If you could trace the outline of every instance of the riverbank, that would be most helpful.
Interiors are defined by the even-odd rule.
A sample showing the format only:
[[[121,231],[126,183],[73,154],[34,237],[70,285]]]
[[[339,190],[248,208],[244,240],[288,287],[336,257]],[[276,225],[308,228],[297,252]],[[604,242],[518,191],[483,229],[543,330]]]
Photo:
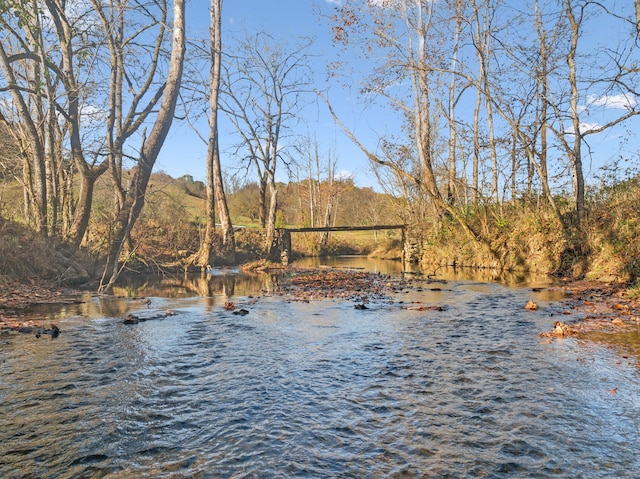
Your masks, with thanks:
[[[631,294],[625,285],[618,283],[602,283],[580,280],[570,280],[557,287],[565,293],[565,299],[558,304],[561,308],[562,321],[556,321],[555,330],[547,334],[564,336],[571,335],[585,335],[593,332],[610,333],[640,331],[640,297]]]
[[[0,276],[0,316],[5,315],[11,316],[35,305],[42,304],[70,304],[81,301],[82,291],[77,289],[61,287],[52,282],[31,280],[27,282],[19,281]]]
[[[0,335],[13,332],[24,333],[48,334],[56,338],[60,331],[55,325],[46,327],[41,323],[30,320],[24,318],[29,309],[37,305],[43,304],[62,305],[82,302],[83,291],[60,287],[51,282],[39,281],[20,282],[9,278],[0,276]]]

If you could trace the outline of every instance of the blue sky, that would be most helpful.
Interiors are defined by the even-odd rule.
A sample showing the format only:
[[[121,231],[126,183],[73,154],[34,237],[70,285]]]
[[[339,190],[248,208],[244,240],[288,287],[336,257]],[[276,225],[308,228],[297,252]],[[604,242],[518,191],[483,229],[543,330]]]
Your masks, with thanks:
[[[330,27],[317,14],[331,14],[336,0],[225,0],[223,4],[223,34],[265,31],[277,39],[283,38],[293,40],[298,37],[311,36],[316,39],[311,51],[320,89],[323,87],[327,60],[331,58],[333,49],[330,35]],[[357,186],[376,186],[377,182],[364,155],[342,132],[333,122],[325,105],[317,102],[306,110],[304,129],[316,135],[323,152],[328,153],[330,149],[337,156],[338,170],[346,174],[352,174]],[[176,123],[157,161],[155,170],[165,172],[176,178],[188,174],[199,180],[205,180],[205,167],[206,147],[187,126]],[[350,125],[360,132],[371,131],[363,109],[352,105],[349,92],[332,87],[331,96]],[[202,0],[192,0],[188,6],[187,21],[192,34],[206,36],[209,24],[209,2]],[[233,132],[221,114],[221,156],[224,168],[235,164],[227,140]],[[280,167],[279,180],[288,181],[285,170]]]
[[[223,34],[227,36],[233,32],[267,32],[276,39],[283,38],[291,40],[301,36],[313,36],[316,40],[311,51],[320,89],[325,88],[325,64],[337,56],[337,49],[332,45],[330,27],[317,13],[330,14],[341,0],[224,0],[223,5]],[[377,181],[365,156],[332,121],[324,104],[318,102],[316,107],[307,109],[304,129],[316,134],[324,154],[330,151],[337,157],[337,170],[352,174],[357,185],[377,187]],[[348,88],[335,84],[330,88],[330,98],[340,117],[367,146],[375,150],[378,135],[399,130],[399,123],[392,113],[357,102],[354,85]],[[187,126],[174,123],[174,128],[167,140],[156,165],[156,171],[164,171],[175,178],[187,174],[204,181],[206,147]],[[593,157],[584,159],[588,177],[590,169],[595,170],[600,164],[612,161],[620,154],[637,156],[638,142],[635,132],[639,124],[637,119],[610,131],[590,137],[589,141],[594,153]],[[206,36],[209,22],[209,2],[205,0],[190,0],[186,19],[192,35]],[[221,152],[223,167],[229,172],[236,163],[229,148],[233,132],[221,114]],[[597,97],[590,100],[592,104],[581,107],[611,111],[624,109],[624,104],[616,106],[614,97]],[[605,22],[600,22],[588,33],[600,42],[622,33],[613,31]],[[632,16],[632,0],[612,0],[607,5],[620,14]],[[285,182],[288,178],[284,168],[280,167],[279,179]],[[585,117],[584,124],[597,124],[598,119]],[[628,141],[621,150],[621,135],[628,137]]]

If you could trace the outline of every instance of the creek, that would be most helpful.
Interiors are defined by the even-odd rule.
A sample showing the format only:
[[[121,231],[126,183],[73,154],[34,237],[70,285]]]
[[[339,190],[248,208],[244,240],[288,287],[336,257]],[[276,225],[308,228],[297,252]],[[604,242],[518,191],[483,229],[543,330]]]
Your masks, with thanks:
[[[391,299],[372,301],[366,310],[356,309],[350,300],[289,301],[277,295],[274,278],[228,270],[201,278],[130,279],[116,292],[124,297],[88,297],[84,304],[35,308],[28,317],[57,323],[62,332],[58,338],[13,335],[0,337],[0,478],[75,478],[79,477],[206,478],[448,477],[455,478],[640,478],[640,379],[634,363],[607,345],[574,338],[560,339],[541,338],[538,333],[551,329],[561,296],[544,278],[442,272],[442,282],[395,293]],[[395,263],[345,258],[341,264],[393,275],[400,274]],[[126,313],[173,309],[177,315],[127,326],[123,322]],[[416,300],[444,310],[412,310],[402,307]],[[243,317],[223,308],[231,300],[249,311]],[[539,311],[526,311],[523,306],[530,299],[540,305]],[[151,297],[150,306],[139,297]]]

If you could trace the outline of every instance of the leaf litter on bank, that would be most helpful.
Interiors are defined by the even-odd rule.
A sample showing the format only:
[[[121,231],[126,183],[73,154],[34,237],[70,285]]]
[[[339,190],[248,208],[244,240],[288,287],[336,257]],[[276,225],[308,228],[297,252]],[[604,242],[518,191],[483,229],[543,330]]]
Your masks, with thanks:
[[[60,334],[60,328],[53,323],[47,328],[40,323],[29,320],[25,321],[22,317],[27,309],[33,306],[41,304],[75,304],[83,302],[82,293],[76,290],[59,287],[52,283],[40,281],[21,282],[0,276],[0,334],[7,334],[12,332],[27,333],[34,333],[39,337],[43,334],[50,335],[53,339]]]
[[[277,294],[291,301],[299,301],[308,302],[312,300],[339,300],[354,301],[358,303],[357,309],[368,309],[363,306],[372,301],[385,301],[389,303],[399,302],[404,309],[419,311],[434,310],[440,311],[445,308],[438,306],[431,306],[418,302],[403,304],[405,301],[395,301],[394,296],[411,291],[422,291],[424,284],[433,282],[425,278],[395,278],[388,275],[357,270],[333,268],[291,268],[279,277]]]
[[[567,297],[559,303],[563,307],[558,313],[568,317],[575,314],[577,316],[575,320],[564,323],[556,320],[552,331],[540,333],[544,337],[558,337],[582,335],[587,336],[591,333],[607,333],[614,334],[619,333],[638,332],[640,327],[640,299],[630,297],[624,285],[618,284],[607,284],[585,281],[572,281],[560,287]]]

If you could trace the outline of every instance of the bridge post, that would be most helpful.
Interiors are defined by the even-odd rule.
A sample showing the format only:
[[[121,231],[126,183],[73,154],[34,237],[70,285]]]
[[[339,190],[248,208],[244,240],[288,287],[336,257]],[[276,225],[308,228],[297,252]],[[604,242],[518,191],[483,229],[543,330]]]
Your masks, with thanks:
[[[406,253],[406,227],[402,227],[401,230],[401,257],[402,273],[406,272],[405,271]]]
[[[281,263],[288,266],[291,256],[291,251],[292,245],[291,236],[291,232],[284,230],[281,237],[281,242],[280,255]]]
[[[282,264],[287,265],[291,257],[291,232],[283,228],[279,228],[275,230],[274,247],[270,256],[272,261],[280,261]]]

